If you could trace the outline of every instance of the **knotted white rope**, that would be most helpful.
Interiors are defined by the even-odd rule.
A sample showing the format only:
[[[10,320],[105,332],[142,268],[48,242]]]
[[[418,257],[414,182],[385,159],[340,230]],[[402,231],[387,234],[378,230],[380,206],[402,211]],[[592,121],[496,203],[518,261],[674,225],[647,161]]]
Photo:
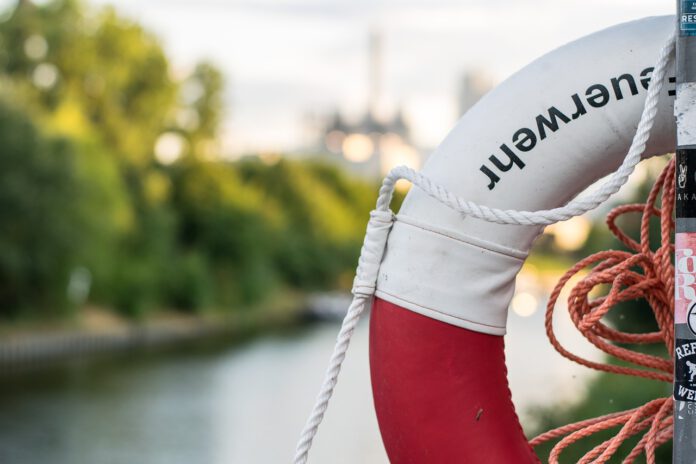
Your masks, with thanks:
[[[618,191],[627,181],[645,150],[657,113],[657,106],[664,81],[667,67],[675,46],[675,34],[672,33],[660,51],[652,76],[640,121],[627,154],[619,168],[599,190],[586,197],[573,200],[564,206],[547,210],[531,211],[504,210],[480,205],[457,196],[420,173],[403,165],[391,170],[383,180],[375,209],[371,214],[359,260],[352,292],[354,297],[344,319],[318,396],[297,445],[293,464],[305,464],[314,437],[323,418],[337,381],[352,335],[361,315],[371,302],[375,291],[379,268],[394,219],[394,215],[389,208],[396,182],[401,179],[407,180],[441,203],[463,214],[493,223],[516,225],[547,225],[581,215],[597,207]]]

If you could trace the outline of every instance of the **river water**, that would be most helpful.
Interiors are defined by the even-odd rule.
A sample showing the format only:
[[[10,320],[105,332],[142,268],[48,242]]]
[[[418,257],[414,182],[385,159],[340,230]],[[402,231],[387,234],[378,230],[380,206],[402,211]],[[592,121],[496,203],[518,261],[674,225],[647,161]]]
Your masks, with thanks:
[[[296,439],[319,385],[339,326],[325,322],[292,334],[265,336],[240,345],[123,357],[106,361],[76,363],[53,370],[0,377],[0,464],[258,464],[290,462]],[[362,324],[356,332],[337,390],[316,440],[310,463],[387,463],[387,459],[380,441],[370,393],[368,363],[367,324]],[[536,404],[548,404],[548,397],[560,402],[579,398],[589,372],[560,358],[551,349],[544,336],[542,311],[528,317],[510,316],[507,348],[513,397],[527,427],[532,419],[524,412]],[[570,333],[567,319],[557,324],[564,339],[577,346],[579,339]]]

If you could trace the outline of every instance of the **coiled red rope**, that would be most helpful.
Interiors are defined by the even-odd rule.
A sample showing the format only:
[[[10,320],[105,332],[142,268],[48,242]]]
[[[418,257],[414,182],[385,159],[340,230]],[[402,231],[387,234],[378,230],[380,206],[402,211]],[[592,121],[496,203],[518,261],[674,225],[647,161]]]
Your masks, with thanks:
[[[645,203],[620,206],[610,212],[607,218],[608,229],[631,251],[610,250],[596,253],[580,261],[565,273],[552,292],[547,306],[545,322],[546,332],[551,343],[560,354],[573,361],[596,370],[663,381],[672,383],[674,334],[673,305],[674,271],[672,261],[673,252],[674,164],[673,158],[658,177]],[[580,460],[578,464],[601,464],[613,457],[621,444],[631,437],[642,434],[640,440],[623,460],[623,464],[631,464],[644,453],[648,464],[655,464],[655,449],[672,438],[672,415],[673,401],[671,396],[653,400],[640,407],[571,424],[542,434],[530,441],[532,447],[560,438],[549,455],[549,463],[556,464],[562,452],[570,445],[604,430],[621,427],[616,435],[592,449]],[[562,290],[572,278],[588,268],[589,272],[572,288],[567,302],[571,321],[589,342],[613,358],[623,361],[622,365],[595,362],[576,355],[562,346],[553,331],[553,313]],[[617,330],[601,321],[618,303],[645,298],[652,310],[658,327],[657,331],[649,333],[630,333]],[[639,241],[632,239],[616,225],[618,217],[630,213],[642,214]],[[670,359],[635,351],[616,345],[616,343],[641,345],[665,343]],[[650,248],[650,219],[655,216],[660,220],[660,246],[654,250]],[[605,296],[592,298],[591,294],[601,285],[611,288]]]

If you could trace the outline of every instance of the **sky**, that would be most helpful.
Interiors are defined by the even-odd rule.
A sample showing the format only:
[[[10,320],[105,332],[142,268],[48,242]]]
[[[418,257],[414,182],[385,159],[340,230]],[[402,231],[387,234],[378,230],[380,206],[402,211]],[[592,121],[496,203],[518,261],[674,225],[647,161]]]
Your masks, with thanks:
[[[370,30],[379,30],[383,41],[382,92],[379,107],[383,116],[401,108],[412,128],[416,145],[425,148],[435,147],[457,120],[457,91],[464,71],[475,70],[486,73],[497,83],[537,57],[569,41],[614,24],[653,15],[673,14],[676,1],[669,0],[402,0],[90,0],[95,5],[111,4],[125,16],[131,17],[159,36],[178,73],[185,74],[201,59],[213,61],[223,72],[227,81],[223,143],[228,154],[234,156],[250,152],[299,151],[313,140],[309,126],[337,109],[354,119],[365,111],[368,94],[367,44]]]

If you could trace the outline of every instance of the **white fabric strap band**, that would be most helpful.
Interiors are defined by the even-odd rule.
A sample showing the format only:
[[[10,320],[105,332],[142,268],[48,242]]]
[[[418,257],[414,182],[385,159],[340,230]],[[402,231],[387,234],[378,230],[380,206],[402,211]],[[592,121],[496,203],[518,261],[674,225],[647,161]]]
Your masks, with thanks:
[[[438,230],[407,217],[399,215],[393,229],[395,233],[390,235],[386,254],[380,270],[376,296],[417,313],[457,326],[494,335],[504,335],[506,328],[507,311],[499,311],[495,308],[506,308],[514,290],[514,280],[526,257],[526,253],[458,234],[452,231]],[[427,281],[412,278],[414,263],[429,276]],[[408,250],[408,253],[388,253],[391,248]],[[464,308],[459,312],[449,311],[445,308]],[[473,312],[469,318],[464,310]]]

